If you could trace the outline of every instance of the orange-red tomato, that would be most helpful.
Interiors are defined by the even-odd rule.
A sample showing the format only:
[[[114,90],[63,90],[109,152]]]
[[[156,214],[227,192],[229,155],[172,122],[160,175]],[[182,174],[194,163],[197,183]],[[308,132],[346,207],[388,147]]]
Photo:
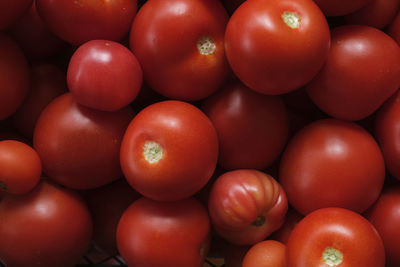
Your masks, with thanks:
[[[244,257],[242,267],[286,267],[286,247],[283,243],[273,240],[266,240],[258,243],[252,246],[248,251]]]

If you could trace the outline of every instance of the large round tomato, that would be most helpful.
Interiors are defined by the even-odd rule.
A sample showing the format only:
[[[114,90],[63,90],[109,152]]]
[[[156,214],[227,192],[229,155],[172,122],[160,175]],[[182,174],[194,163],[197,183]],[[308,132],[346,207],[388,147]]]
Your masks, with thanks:
[[[169,98],[184,100],[197,100],[205,97],[217,90],[227,76],[229,69],[225,58],[224,45],[224,34],[228,17],[227,13],[221,3],[215,0],[153,0],[145,3],[139,11],[133,23],[130,35],[130,48],[137,57],[142,66],[146,82],[159,93]]]
[[[321,71],[307,86],[307,92],[318,107],[328,114],[339,119],[352,120],[360,120],[370,115],[380,107],[386,99],[390,97],[400,86],[400,48],[393,39],[381,31],[372,27],[360,25],[349,25],[336,28],[332,31],[332,44],[327,61]]]
[[[92,234],[92,223],[90,215],[85,203],[76,193],[49,182],[41,182],[35,189],[27,194],[18,196],[10,195],[5,196],[0,202],[0,259],[6,266],[15,267],[37,266],[44,267],[71,267],[78,263],[89,247]]]
[[[312,0],[284,0],[278,1],[266,0],[246,1],[236,10],[229,21],[226,31],[225,40],[227,58],[233,71],[243,83],[252,89],[265,94],[282,94],[297,89],[311,80],[317,73],[325,61],[328,54],[330,41],[329,29],[326,19],[320,10]]]
[[[340,16],[348,14],[353,12],[359,9],[368,4],[372,0],[350,0],[352,1],[346,0],[314,0],[314,1],[320,8],[324,13],[327,16]]]
[[[375,131],[377,139],[379,143],[385,159],[386,166],[391,174],[395,177],[400,180],[400,112],[400,91],[397,91],[382,107],[377,114],[376,120]]]
[[[69,0],[36,0],[37,9],[40,15],[52,31],[61,38],[66,41],[73,44],[78,45],[90,40],[97,39],[114,40],[116,41],[121,39],[128,33],[137,10],[137,0],[119,0],[107,1],[77,0],[73,1]]]
[[[246,254],[244,258],[242,267],[286,267],[286,246],[280,242],[273,240],[266,240],[258,243],[251,247]]]
[[[0,191],[4,190],[10,193],[17,194],[25,194],[34,188],[39,181],[42,173],[41,161],[36,151],[28,145],[18,141],[10,140],[0,141]]]
[[[117,243],[120,254],[130,267],[148,267],[152,266],[175,267],[202,267],[209,249],[210,237],[210,224],[208,215],[206,209],[196,200],[192,198],[182,200],[175,202],[159,202],[144,198],[141,198],[133,203],[123,214],[118,225],[117,232]]]
[[[142,71],[138,61],[128,48],[116,42],[101,40],[92,40],[80,46],[71,57],[68,68],[67,76],[68,86],[75,100],[82,105],[96,109],[107,111],[114,111],[122,108],[128,105],[137,95],[142,84]]]
[[[29,67],[26,59],[20,48],[18,46],[12,39],[3,33],[0,32],[0,103],[0,121],[8,117],[16,111],[23,101],[29,89]]]
[[[65,74],[58,68],[55,65],[47,63],[36,63],[31,68],[31,85],[28,93],[23,102],[12,116],[13,125],[17,130],[27,138],[32,139],[35,126],[38,119],[41,113],[44,109],[53,99],[67,91],[66,80]]]
[[[231,83],[222,90],[209,98],[203,103],[203,109],[213,123],[218,133],[220,149],[219,156],[219,162],[222,167],[229,170],[248,168],[262,169],[270,166],[282,151],[287,139],[289,126],[287,112],[282,100],[277,96],[269,96],[256,93],[240,83]]]
[[[105,112],[87,108],[76,103],[69,92],[54,99],[43,111],[38,119],[34,133],[33,141],[34,147],[40,156],[43,164],[43,171],[52,179],[65,186],[77,189],[85,189],[97,187],[108,183],[121,177],[122,175],[119,158],[119,152],[122,139],[125,130],[133,116],[133,112],[129,107],[115,112]]]
[[[277,181],[271,176],[256,170],[247,169],[227,172],[222,175],[214,182],[209,196],[208,207],[212,223],[217,233],[224,238],[232,243],[242,245],[251,245],[261,241],[264,239],[283,224],[288,205],[285,193]]]
[[[340,208],[325,208],[312,212],[300,221],[294,229],[286,245],[287,267],[312,267],[323,266],[353,267],[357,266],[368,267],[385,267],[385,253],[383,243],[378,233],[371,223],[360,215],[352,211]]]
[[[18,20],[18,18],[22,16],[26,10],[28,10],[32,3],[32,0],[22,0],[14,1],[4,0],[0,0],[0,30],[4,30],[5,29],[14,23]]]
[[[375,226],[383,241],[385,248],[388,267],[393,267],[400,266],[400,230],[399,226],[400,222],[400,186],[398,185],[385,189],[377,201],[366,214],[366,216],[371,223]]]
[[[125,133],[121,147],[121,164],[124,175],[133,188],[147,197],[157,200],[177,200],[191,196],[205,185],[211,177],[216,167],[218,156],[218,139],[216,131],[208,117],[196,107],[188,103],[170,100],[156,103],[145,108],[133,119]]]
[[[327,119],[314,122],[304,128],[293,137],[283,154],[280,166],[280,181],[285,190],[290,204],[303,215],[319,208],[335,206],[350,209],[358,212],[362,212],[372,205],[379,195],[383,185],[385,174],[385,169],[383,157],[379,147],[371,135],[361,127],[354,123],[331,119]]]

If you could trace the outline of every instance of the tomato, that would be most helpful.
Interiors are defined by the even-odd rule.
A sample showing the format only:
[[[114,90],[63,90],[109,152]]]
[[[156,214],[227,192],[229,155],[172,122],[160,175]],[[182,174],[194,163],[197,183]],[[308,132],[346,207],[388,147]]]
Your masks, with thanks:
[[[382,107],[377,114],[376,121],[375,130],[376,136],[382,150],[387,168],[392,175],[398,179],[400,179],[400,142],[399,138],[400,130],[400,105],[399,103],[400,91],[397,91]]]
[[[26,10],[28,10],[32,3],[32,0],[22,0],[16,1],[0,0],[0,30],[4,30],[5,29],[14,23],[18,20],[18,18],[22,16]]]
[[[87,108],[76,103],[69,92],[53,100],[42,112],[37,122],[33,138],[33,144],[43,163],[43,171],[52,179],[65,186],[76,189],[87,189],[102,186],[121,177],[122,173],[120,166],[119,153],[122,138],[125,130],[133,116],[133,112],[129,107],[115,112],[105,112]]]
[[[121,149],[121,164],[124,175],[133,188],[145,196],[157,200],[178,200],[191,196],[202,188],[211,177],[216,167],[218,156],[218,139],[216,131],[208,117],[196,107],[188,103],[179,101],[170,100],[156,103],[147,107],[137,114],[128,127],[123,138]]]
[[[182,200],[175,202],[159,202],[144,198],[142,198],[132,203],[129,207],[123,214],[117,228],[117,243],[120,254],[130,267],[143,267],[154,266],[173,267],[177,266],[184,267],[198,267],[202,266],[208,251],[210,238],[210,224],[208,215],[206,210],[199,202],[192,198]]]
[[[400,48],[390,37],[381,31],[372,27],[359,25],[350,25],[336,28],[332,31],[332,44],[327,61],[319,74],[307,85],[307,92],[318,107],[331,116],[341,119],[350,120],[360,120],[370,115],[378,109],[383,103],[388,98],[400,87]]]
[[[240,83],[229,83],[224,89],[218,92],[206,100],[203,104],[202,108],[211,120],[218,133],[220,150],[219,155],[219,162],[222,167],[228,170],[246,168],[262,169],[271,165],[282,151],[287,139],[289,126],[287,112],[282,100],[277,96],[269,96],[256,93]]]
[[[266,240],[256,244],[249,249],[245,256],[243,260],[243,267],[286,267],[286,257],[285,259],[286,254],[285,252],[286,246],[280,242],[273,240]]]
[[[316,209],[332,206],[346,208],[359,212],[363,212],[375,202],[381,191],[385,176],[385,169],[383,157],[379,147],[374,139],[366,130],[354,123],[331,119],[325,119],[311,123],[295,135],[289,143],[282,157],[279,174],[280,181],[287,195],[289,202],[296,210],[305,215]]]
[[[13,114],[21,104],[28,92],[29,88],[29,67],[25,57],[16,43],[8,36],[0,32],[0,85],[1,83],[0,92],[0,120],[3,120]]]
[[[121,179],[113,183],[109,184],[102,187],[90,190],[84,193],[84,197],[87,202],[93,221],[93,239],[96,245],[110,255],[118,255],[116,240],[117,225],[123,213],[134,201],[141,196],[127,183],[125,179]]]
[[[12,140],[0,141],[0,191],[4,190],[9,193],[16,194],[25,194],[34,188],[40,180],[42,169],[41,161],[36,151],[29,146],[21,142]]]
[[[228,18],[227,12],[219,1],[213,0],[152,0],[145,3],[139,11],[133,23],[130,35],[130,48],[137,57],[142,66],[146,82],[159,93],[169,98],[183,100],[198,100],[208,96],[218,89],[228,75],[229,69],[225,56],[224,47],[224,33]]]
[[[75,265],[83,256],[86,252],[90,244],[92,231],[92,223],[90,215],[85,203],[76,193],[51,183],[43,181],[33,190],[27,194],[23,195],[7,195],[0,202],[0,259],[6,266],[15,267],[35,266],[48,267],[61,266],[70,267]]]
[[[315,76],[324,63],[328,54],[330,42],[329,28],[326,19],[318,7],[310,0],[288,0],[280,1],[263,0],[259,1],[245,1],[232,15],[227,26],[225,37],[226,54],[231,68],[240,80],[250,88],[264,94],[283,94],[303,86]]]
[[[314,1],[320,8],[324,13],[327,16],[340,16],[348,14],[360,9],[361,8],[367,5],[371,0],[354,0],[350,1],[346,0],[314,0]]]
[[[103,40],[92,40],[80,46],[72,56],[68,68],[67,76],[68,86],[74,98],[78,103],[94,109],[109,111],[114,111],[122,108],[128,105],[137,95],[142,83],[142,70],[135,56],[127,48],[120,44],[115,42]]]
[[[400,12],[398,12],[395,18],[390,25],[388,29],[388,34],[396,41],[399,46],[400,44]]]
[[[286,212],[288,207],[285,193],[277,181],[269,175],[256,170],[247,169],[227,172],[222,175],[216,180],[211,189],[208,205],[209,213],[214,228],[218,234],[230,242],[239,245],[251,245],[263,240],[283,224]]]
[[[333,266],[348,267],[362,266],[365,267],[385,267],[385,253],[383,243],[378,233],[371,223],[360,215],[352,211],[340,208],[325,208],[312,212],[297,224],[289,238],[286,248],[287,262],[287,267]]]
[[[384,190],[377,201],[365,215],[374,226],[382,238],[385,248],[388,267],[395,267],[400,265],[400,231],[399,227],[400,219],[400,185],[396,185],[392,187]]]
[[[60,69],[54,65],[49,63],[37,63],[32,65],[30,79],[30,89],[23,102],[12,116],[13,124],[17,130],[27,138],[32,139],[35,126],[38,118],[43,110],[53,99],[67,91],[66,80],[65,74]]]
[[[97,39],[102,39],[114,41],[120,40],[128,33],[137,10],[137,0],[122,0],[104,1],[82,0],[70,1],[72,0],[36,0],[37,9],[40,15],[49,27],[57,36],[70,43],[75,45],[79,45],[90,40]]]
[[[280,242],[284,244],[286,244],[289,238],[292,231],[297,224],[304,216],[299,213],[294,209],[293,208],[289,208],[285,218],[284,224],[280,227],[277,231],[273,232],[269,238]]]
[[[382,29],[389,25],[396,15],[399,9],[400,5],[400,0],[372,0],[367,2],[367,5],[353,13],[349,14],[345,18],[348,24],[361,24],[370,26]]]
[[[29,9],[10,29],[10,34],[20,46],[23,51],[28,58],[33,59],[39,59],[51,56],[60,51],[66,46],[66,43],[52,33],[48,27],[39,15],[36,8],[36,0],[34,0],[33,3]]]

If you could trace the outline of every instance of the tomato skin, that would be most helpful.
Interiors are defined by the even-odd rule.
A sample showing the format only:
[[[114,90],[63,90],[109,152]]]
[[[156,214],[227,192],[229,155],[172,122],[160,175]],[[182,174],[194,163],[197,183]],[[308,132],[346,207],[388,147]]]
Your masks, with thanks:
[[[238,170],[227,172],[222,175],[216,180],[211,189],[208,205],[209,212],[212,223],[217,233],[225,239],[234,244],[243,245],[250,245],[261,241],[264,239],[283,224],[288,205],[285,193],[277,181],[272,177],[260,171],[247,169],[248,170]]]
[[[299,213],[294,209],[293,208],[289,208],[285,218],[285,220],[283,224],[277,231],[273,232],[269,238],[270,239],[278,241],[284,244],[286,244],[289,238],[292,231],[297,224],[304,216]]]
[[[79,45],[90,40],[99,39],[118,41],[124,37],[129,31],[132,22],[136,14],[137,8],[137,0],[131,0],[96,1],[88,0],[79,0],[75,1],[65,0],[36,0],[37,9],[40,16],[54,33],[62,39],[74,45]]]
[[[400,47],[400,12],[398,12],[396,16],[390,25],[387,32],[397,43]]]
[[[41,17],[39,15],[36,8],[36,0],[34,0],[28,11],[21,17],[15,23],[9,30],[12,37],[19,45],[25,54],[30,59],[42,59],[53,55],[58,52],[66,46],[66,43],[52,33]]]
[[[124,175],[133,188],[145,196],[157,200],[177,200],[189,197],[201,189],[211,177],[216,167],[218,156],[218,139],[216,131],[208,117],[196,107],[186,102],[170,100],[156,103],[147,107],[137,114],[126,130],[121,147],[121,164]],[[156,150],[162,151],[158,160],[151,161]]]
[[[286,245],[287,267],[308,267],[313,266],[323,267],[327,266],[322,259],[322,255],[326,248],[332,248],[338,250],[344,255],[340,267],[352,267],[356,266],[371,267],[385,267],[385,253],[383,243],[378,233],[371,223],[359,214],[342,208],[325,208],[314,211],[301,220],[294,229]]]
[[[117,229],[117,240],[118,248],[123,258],[130,267],[143,267],[158,266],[173,267],[177,266],[186,267],[198,267],[202,266],[209,247],[210,235],[210,224],[208,215],[206,210],[199,202],[192,198],[185,199],[175,202],[159,202],[144,198],[141,198],[129,206],[122,216]]]
[[[83,198],[86,200],[93,222],[93,240],[95,244],[109,255],[117,255],[118,253],[116,241],[116,234],[118,223],[124,211],[136,200],[141,196],[127,183],[125,179],[121,179],[117,181],[98,188],[86,191]]]
[[[371,135],[361,127],[354,123],[331,119],[325,119],[311,123],[295,135],[289,143],[282,157],[279,172],[280,181],[287,195],[290,204],[298,211],[304,215],[316,209],[332,206],[346,208],[359,212],[363,212],[375,202],[381,191],[385,176],[385,169],[383,157],[379,147]]]
[[[399,228],[400,218],[399,214],[400,206],[400,188],[398,184],[396,185],[385,189],[382,193],[377,201],[367,212],[365,216],[374,226],[382,238],[385,248],[388,267],[400,266],[400,245],[399,247],[400,233]]]
[[[19,17],[23,15],[26,10],[28,10],[32,3],[32,0],[9,1],[5,0],[1,0],[0,3],[0,30],[3,30],[7,28],[17,21]]]
[[[242,267],[272,267],[270,266],[279,267],[286,267],[286,255],[285,251],[286,247],[283,243],[273,240],[266,240],[258,243],[252,246],[246,254],[244,258]]]
[[[34,188],[40,180],[42,170],[41,161],[36,151],[29,146],[21,142],[12,140],[6,140],[4,141],[0,141],[0,185],[6,188],[0,188],[0,191],[4,190],[9,193],[16,194],[25,194]]]
[[[299,88],[311,80],[317,73],[323,65],[328,54],[330,42],[330,37],[328,24],[323,14],[313,1],[305,0],[289,0],[279,1],[263,0],[261,1],[245,1],[232,15],[226,28],[225,41],[227,59],[233,71],[242,82],[250,88],[260,93],[274,95],[286,93]],[[284,22],[283,16],[287,12],[296,13],[301,25],[297,28],[292,28]]]
[[[231,83],[221,90],[203,102],[202,108],[208,117],[210,118],[218,133],[220,150],[219,155],[219,164],[227,170],[240,169],[246,168],[263,169],[271,165],[282,151],[287,140],[289,126],[286,108],[281,99],[277,96],[269,96],[256,93],[240,83]]]
[[[400,145],[398,137],[400,133],[399,129],[400,123],[400,104],[398,103],[400,95],[400,91],[397,91],[382,107],[377,114],[375,125],[375,131],[376,137],[380,145],[385,160],[386,166],[390,173],[395,177],[400,180]]]
[[[9,37],[3,33],[0,33],[0,85],[1,83],[0,92],[0,120],[3,120],[13,114],[21,104],[29,90],[29,67],[26,59],[18,45]]]
[[[76,193],[49,182],[43,181],[33,190],[27,194],[23,195],[8,195],[3,198],[0,203],[0,234],[2,238],[0,240],[0,258],[6,266],[19,267],[31,266],[52,267],[57,266],[64,267],[69,267],[73,266],[83,257],[90,245],[92,230],[92,223],[90,215],[85,203]]]
[[[53,99],[62,94],[67,92],[66,79],[65,75],[59,68],[52,64],[46,63],[37,63],[32,65],[30,72],[30,89],[23,102],[12,116],[11,118],[14,126],[20,133],[31,140],[33,136],[34,129],[37,121],[42,111]]]
[[[133,23],[130,34],[130,48],[137,57],[142,66],[146,82],[159,93],[169,98],[188,101],[199,100],[210,95],[218,89],[227,77],[229,69],[225,56],[224,45],[224,37],[225,29],[228,19],[228,14],[219,1],[211,0],[152,0],[145,3],[139,11]],[[213,39],[215,47],[215,52],[208,54],[201,54],[197,46],[200,38],[207,35]]]
[[[373,0],[368,2],[365,6],[357,11],[346,16],[345,19],[348,24],[359,24],[366,25],[382,29],[389,25],[392,21],[396,15],[399,9],[400,5],[400,1],[396,0]]]
[[[92,108],[105,111],[115,111],[124,107],[134,100],[140,89],[142,82],[142,71],[139,63],[134,55],[124,46],[116,42],[104,40],[92,40],[81,45],[72,56],[68,67],[67,76],[68,86],[75,100],[80,104]]]
[[[43,163],[43,170],[50,178],[67,187],[75,189],[87,189],[101,186],[122,177],[119,159],[119,152],[122,139],[125,130],[133,116],[133,109],[127,108],[114,112],[105,112],[87,108],[76,103],[69,92],[53,100],[42,112],[37,122],[33,138],[33,144]]]
[[[349,25],[335,28],[332,32],[332,45],[326,63],[320,72],[307,86],[307,91],[311,98],[318,107],[329,115],[340,119],[349,120],[359,120],[367,117],[377,110],[383,103],[388,98],[399,88],[400,82],[400,48],[390,37],[381,31],[372,27],[360,25]]]
[[[368,4],[369,0],[351,0],[353,1],[342,0],[336,1],[338,0],[314,0],[314,1],[320,8],[326,16],[340,16],[348,14],[360,9]]]

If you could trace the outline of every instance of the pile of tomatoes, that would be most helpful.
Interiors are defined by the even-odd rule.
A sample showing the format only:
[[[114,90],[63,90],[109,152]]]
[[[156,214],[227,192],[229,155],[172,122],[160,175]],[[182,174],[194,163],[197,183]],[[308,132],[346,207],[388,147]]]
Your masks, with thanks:
[[[224,258],[225,267],[323,267],[400,267],[400,0],[149,0],[145,1],[129,0],[97,1],[85,0],[0,0],[0,262],[9,267],[44,266],[75,266],[93,245],[108,255],[120,255],[128,266],[201,267],[208,257]]]

